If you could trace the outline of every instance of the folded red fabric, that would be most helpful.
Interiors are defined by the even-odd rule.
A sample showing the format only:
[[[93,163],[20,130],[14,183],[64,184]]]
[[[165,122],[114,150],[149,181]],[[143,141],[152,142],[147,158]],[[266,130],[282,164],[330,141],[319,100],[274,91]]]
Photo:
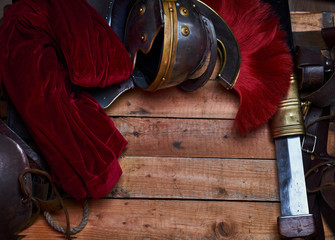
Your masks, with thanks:
[[[50,166],[53,179],[59,186],[76,199],[82,199],[86,197],[100,198],[110,191],[118,180],[122,172],[117,160],[127,143],[120,133],[115,127],[112,121],[94,99],[87,93],[77,93],[71,92],[71,83],[86,87],[102,87],[123,81],[132,74],[132,64],[124,45],[113,31],[93,8],[84,0],[21,0],[11,6],[5,13],[2,25],[0,27],[0,77],[14,105],[24,120],[27,127]]]

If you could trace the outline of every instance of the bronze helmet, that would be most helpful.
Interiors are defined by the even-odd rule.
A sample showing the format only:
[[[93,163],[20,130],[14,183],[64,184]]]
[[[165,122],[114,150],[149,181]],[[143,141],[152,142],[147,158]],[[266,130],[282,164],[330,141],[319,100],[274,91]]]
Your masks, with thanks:
[[[160,0],[156,1],[148,0],[138,0],[132,6],[129,12],[125,27],[125,33],[124,42],[130,54],[134,64],[134,67],[139,69],[145,76],[145,80],[134,82],[139,86],[144,89],[151,91],[178,85],[185,90],[193,90],[201,86],[208,80],[214,69],[217,56],[217,45],[215,29],[211,21],[207,17],[203,16],[197,6],[191,0],[178,0],[174,1]],[[199,75],[198,70],[203,71]]]
[[[29,168],[29,163],[27,158],[21,147],[11,139],[4,135],[0,134],[0,189],[1,193],[0,198],[0,239],[15,239],[15,235],[24,229],[28,224],[30,220],[32,212],[32,200],[21,192],[21,185],[19,182],[19,176],[22,171]],[[25,188],[29,190],[32,194],[32,182],[30,174],[26,174],[24,177]]]
[[[119,95],[134,87],[134,83],[141,88],[150,91],[176,86],[186,91],[193,91],[204,85],[211,76],[216,65],[218,65],[216,79],[227,89],[233,88],[239,74],[241,60],[239,47],[234,35],[224,19],[206,4],[198,0],[87,0],[92,5],[108,23],[126,46],[133,61],[134,69],[133,75],[122,83],[106,87],[102,89],[98,88],[86,89],[98,102],[103,108],[107,108]]]

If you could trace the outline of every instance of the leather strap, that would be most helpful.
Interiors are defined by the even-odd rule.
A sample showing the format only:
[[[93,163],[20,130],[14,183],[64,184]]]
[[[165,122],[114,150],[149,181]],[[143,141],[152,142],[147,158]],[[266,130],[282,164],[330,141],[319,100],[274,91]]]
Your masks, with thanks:
[[[325,77],[324,72],[333,71],[334,62],[329,58],[322,55],[321,50],[317,48],[305,47],[300,47],[297,51],[297,66],[302,70],[301,93],[301,99],[312,102],[314,104],[319,107],[325,107],[335,102],[335,94],[333,94],[335,91],[335,74],[332,74],[328,80],[324,82]]]
[[[310,101],[312,104],[305,118],[306,133],[303,143],[303,157],[306,176],[306,184],[308,191],[308,199],[310,211],[314,216],[316,223],[316,228],[317,236],[312,239],[317,240],[325,240],[322,216],[335,233],[335,206],[334,187],[323,187],[330,183],[335,183],[334,175],[335,171],[334,165],[328,163],[335,163],[335,158],[331,156],[327,153],[327,146],[330,116],[330,107],[335,101],[335,80],[333,54],[328,57],[322,54],[319,48],[313,48],[299,47],[297,53],[297,65],[302,71],[302,78],[300,88],[302,101]],[[328,40],[327,44],[330,48],[334,46],[331,38],[335,39],[335,30],[333,29],[324,29],[323,34],[324,38]]]
[[[36,206],[37,210],[34,216],[37,217],[40,211],[53,211],[63,209],[64,213],[65,213],[67,225],[65,234],[67,239],[71,239],[70,234],[70,220],[68,212],[66,207],[61,196],[58,191],[56,186],[52,183],[51,176],[46,172],[42,170],[37,169],[33,169],[29,168],[31,169],[26,169],[21,172],[18,179],[20,184],[22,193],[27,198],[31,198]],[[52,194],[52,198],[49,198],[48,195],[43,193],[36,197],[36,196],[29,194],[29,191],[24,184],[24,176],[28,173],[33,174],[40,177],[40,179],[47,179],[41,183],[50,183]],[[30,224],[32,224],[36,219],[32,218]],[[48,199],[41,199],[38,197],[48,197]]]
[[[329,80],[321,87],[315,91],[303,97],[304,100],[306,100],[310,101],[319,107],[325,107],[330,105],[334,103],[335,101],[335,74],[333,74]]]
[[[332,62],[327,58],[321,54],[321,49],[318,47],[309,47],[299,46],[296,51],[297,55],[297,63],[298,67],[302,68],[308,66],[325,66],[326,69],[332,69]]]
[[[323,28],[321,31],[322,36],[328,48],[331,49],[334,45],[335,47],[335,28],[333,27],[329,27],[327,28]]]
[[[308,200],[311,213],[314,215],[316,222],[316,229],[318,233],[314,240],[325,240],[322,218],[321,214],[335,234],[335,158],[327,153],[327,146],[331,106],[335,101],[335,75],[334,71],[335,47],[335,27],[322,28],[322,35],[326,44],[330,50],[327,57],[322,54],[319,48],[300,48],[298,51],[297,63],[299,68],[302,69],[302,79],[301,92],[302,100],[313,102],[305,118],[306,134],[303,144],[303,157],[306,176],[306,184],[308,191]],[[325,76],[324,72],[330,73],[330,76]]]
[[[335,158],[331,156],[327,153],[327,145],[329,125],[329,122],[330,106],[322,108],[312,105],[305,119],[306,131],[306,135],[303,144],[303,157],[306,176],[306,184],[308,191],[308,200],[311,213],[314,215],[316,222],[316,227],[318,235],[313,240],[325,240],[322,218],[321,213],[324,218],[332,230],[335,232],[335,222],[334,218],[335,214],[334,207],[335,205],[334,188],[321,188],[321,191],[314,191],[314,189],[318,189],[327,182],[335,183],[334,175],[335,169],[333,163],[335,163]]]
[[[322,87],[324,76],[324,66],[310,66],[302,68],[302,80],[300,88],[304,87],[303,88],[303,91],[306,92],[312,92],[316,89],[318,89]]]
[[[297,64],[298,68],[302,69],[303,78],[301,87],[302,93],[307,93],[302,96],[302,100],[307,100],[313,102],[316,106],[321,107],[325,107],[334,103],[335,101],[335,78],[334,67],[335,39],[335,27],[328,27],[321,30],[322,36],[324,40],[330,51],[327,57],[323,55],[318,47],[299,47],[297,51]],[[333,74],[325,79],[329,79],[325,82],[324,81],[325,77],[322,71],[323,67],[325,72],[332,72]],[[307,87],[304,90],[303,87]]]
[[[321,186],[327,186],[327,184],[333,184],[333,186],[328,186],[321,190],[320,205],[321,211],[323,214],[325,221],[329,224],[332,229],[333,232],[335,232],[335,185],[334,187],[335,181],[335,169],[334,165],[326,168],[325,168],[321,182]]]

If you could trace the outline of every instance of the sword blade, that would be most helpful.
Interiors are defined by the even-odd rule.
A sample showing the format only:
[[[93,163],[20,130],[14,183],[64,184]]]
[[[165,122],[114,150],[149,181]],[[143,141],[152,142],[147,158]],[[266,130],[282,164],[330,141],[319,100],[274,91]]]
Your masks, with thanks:
[[[282,216],[287,216],[309,214],[309,210],[307,198],[307,194],[305,181],[300,139],[299,135],[292,137],[288,137],[275,139],[276,155],[277,159],[278,177],[280,189],[281,210]]]

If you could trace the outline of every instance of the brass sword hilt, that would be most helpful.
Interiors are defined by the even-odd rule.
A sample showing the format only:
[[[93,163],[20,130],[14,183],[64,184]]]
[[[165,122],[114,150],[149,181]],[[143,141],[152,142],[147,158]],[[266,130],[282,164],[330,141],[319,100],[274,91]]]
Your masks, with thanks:
[[[283,99],[278,107],[277,113],[274,116],[270,123],[273,138],[302,135],[305,134],[305,130],[303,117],[302,112],[300,99],[299,95],[297,79],[295,74],[291,74],[290,83],[288,91],[286,95]]]

